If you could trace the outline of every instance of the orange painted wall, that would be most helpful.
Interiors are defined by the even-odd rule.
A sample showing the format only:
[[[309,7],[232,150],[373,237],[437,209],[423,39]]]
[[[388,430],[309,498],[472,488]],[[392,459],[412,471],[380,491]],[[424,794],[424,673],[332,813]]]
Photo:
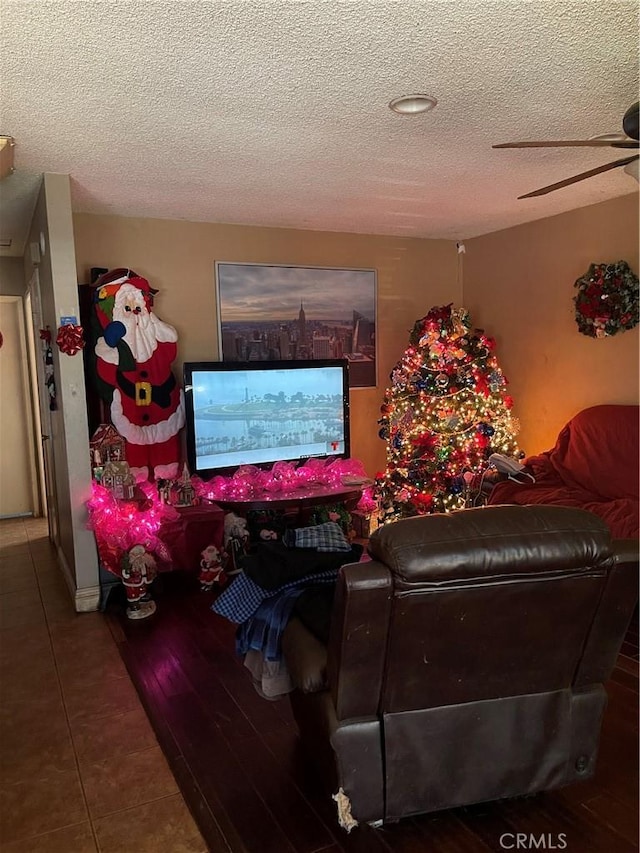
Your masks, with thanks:
[[[378,387],[351,391],[352,455],[362,460],[369,476],[385,466],[385,443],[377,436],[379,409],[392,367],[404,352],[413,323],[435,305],[461,302],[461,288],[455,244],[450,241],[413,239],[227,225],[82,214],[73,215],[78,281],[88,283],[90,267],[129,267],[149,279],[151,286],[160,289],[155,303],[158,316],[176,327],[179,334],[179,356],[175,366],[176,374],[181,377],[183,361],[218,359],[218,338],[214,275],[214,262],[221,261],[377,269],[377,329]]]
[[[510,392],[515,401],[514,412],[521,422],[520,445],[528,455],[551,448],[565,422],[583,408],[602,403],[639,403],[639,326],[606,339],[593,339],[578,332],[574,317],[574,282],[594,263],[625,260],[638,275],[638,194],[633,194],[465,241],[463,287],[465,304],[476,325],[483,326],[496,338],[498,359],[510,383]]]

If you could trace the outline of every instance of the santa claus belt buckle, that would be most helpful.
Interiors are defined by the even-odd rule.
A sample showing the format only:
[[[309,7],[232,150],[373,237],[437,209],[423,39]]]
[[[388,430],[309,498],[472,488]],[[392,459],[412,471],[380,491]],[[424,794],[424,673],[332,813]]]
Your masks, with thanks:
[[[152,399],[152,388],[151,383],[142,381],[135,383],[135,404],[138,406],[147,406],[151,405]]]

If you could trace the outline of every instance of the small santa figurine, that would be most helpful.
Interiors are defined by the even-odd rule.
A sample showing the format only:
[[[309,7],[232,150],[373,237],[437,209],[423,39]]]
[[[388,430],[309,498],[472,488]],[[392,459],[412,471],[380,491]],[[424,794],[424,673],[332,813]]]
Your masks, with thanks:
[[[224,549],[226,556],[226,574],[233,575],[239,574],[242,569],[241,560],[248,553],[250,537],[247,520],[239,516],[232,512],[225,513],[224,524]]]
[[[144,545],[134,545],[123,557],[121,563],[121,579],[126,591],[128,605],[127,616],[131,619],[140,619],[151,615],[156,609],[155,603],[149,598],[149,586],[156,576],[157,572],[156,563],[153,555],[146,551]]]
[[[160,320],[152,311],[154,291],[148,281],[131,270],[118,268],[104,274],[94,283],[95,303],[94,319],[97,323],[95,352],[99,394],[109,404],[112,424],[125,440],[126,459],[137,481],[148,480],[152,472],[155,478],[171,479],[177,476],[180,458],[179,431],[185,422],[183,393],[172,372],[171,366],[177,355],[177,333],[174,327]]]
[[[227,579],[223,569],[221,555],[217,547],[213,545],[209,545],[201,553],[200,569],[199,578],[202,591],[211,590],[215,583],[222,584]]]

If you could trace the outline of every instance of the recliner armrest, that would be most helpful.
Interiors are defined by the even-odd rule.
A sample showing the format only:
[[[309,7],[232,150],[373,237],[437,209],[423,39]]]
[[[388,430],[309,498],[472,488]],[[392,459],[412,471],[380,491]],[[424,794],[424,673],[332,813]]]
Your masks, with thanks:
[[[614,668],[626,631],[615,626],[628,625],[638,600],[639,578],[638,574],[640,566],[638,546],[637,540],[625,539],[613,540],[613,553],[614,565],[609,571],[599,607],[587,639],[581,663],[574,679],[574,686],[579,687],[608,680]]]
[[[389,570],[377,560],[342,566],[338,577],[328,649],[327,674],[338,720],[373,717],[377,714],[384,669],[393,584]]]
[[[613,539],[613,545],[614,557],[617,564],[630,563],[638,566],[640,561],[640,543],[635,539]]]

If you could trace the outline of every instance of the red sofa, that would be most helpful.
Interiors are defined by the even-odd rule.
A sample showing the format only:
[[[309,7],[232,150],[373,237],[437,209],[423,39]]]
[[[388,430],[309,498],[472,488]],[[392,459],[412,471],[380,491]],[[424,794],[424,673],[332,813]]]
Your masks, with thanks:
[[[508,480],[496,484],[488,500],[488,504],[549,504],[577,507],[590,511],[604,520],[614,538],[639,538],[639,407],[635,405],[599,405],[581,411],[570,420],[561,431],[553,449],[525,459],[525,470],[534,476],[535,482],[516,482]]]

